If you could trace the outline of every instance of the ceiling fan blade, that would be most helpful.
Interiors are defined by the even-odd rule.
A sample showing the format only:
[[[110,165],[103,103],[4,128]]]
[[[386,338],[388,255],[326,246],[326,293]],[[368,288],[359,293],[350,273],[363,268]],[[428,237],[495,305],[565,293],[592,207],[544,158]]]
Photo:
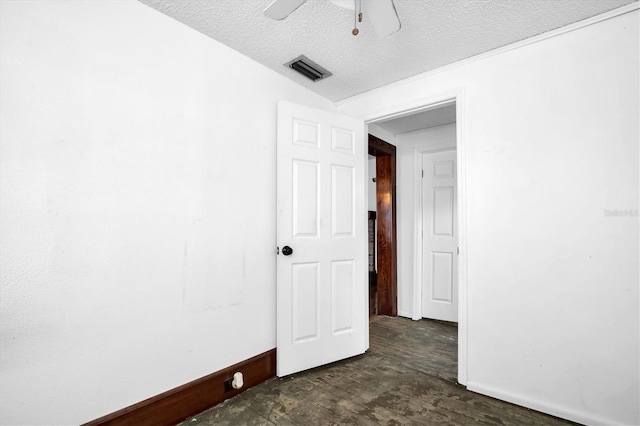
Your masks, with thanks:
[[[290,14],[303,4],[307,0],[274,0],[271,4],[264,9],[264,15],[272,19],[277,20],[281,20],[286,18]]]
[[[329,0],[330,2],[339,7],[345,8],[350,10],[354,10],[355,8],[355,4],[354,0]]]
[[[378,36],[386,36],[400,30],[401,26],[393,1],[393,0],[371,0],[364,2],[363,9],[366,20],[367,14]]]

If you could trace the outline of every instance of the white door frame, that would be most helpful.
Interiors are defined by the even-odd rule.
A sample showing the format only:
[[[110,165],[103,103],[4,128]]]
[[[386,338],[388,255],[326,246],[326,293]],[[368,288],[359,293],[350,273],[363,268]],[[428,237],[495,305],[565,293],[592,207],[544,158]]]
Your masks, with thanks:
[[[365,124],[373,124],[379,121],[402,117],[452,104],[456,104],[456,144],[458,201],[458,246],[460,250],[458,258],[458,294],[459,298],[458,315],[458,382],[463,385],[467,385],[468,357],[467,349],[468,345],[468,288],[467,265],[468,261],[467,244],[468,239],[467,230],[467,172],[466,155],[467,151],[466,128],[466,102],[464,94],[464,88],[461,87],[425,97],[402,102],[384,107],[364,117]],[[414,311],[413,316],[416,320],[416,299],[416,284],[414,280]],[[414,250],[414,263],[418,252]],[[418,310],[421,319],[421,313],[418,305]],[[418,243],[414,241],[414,246]]]

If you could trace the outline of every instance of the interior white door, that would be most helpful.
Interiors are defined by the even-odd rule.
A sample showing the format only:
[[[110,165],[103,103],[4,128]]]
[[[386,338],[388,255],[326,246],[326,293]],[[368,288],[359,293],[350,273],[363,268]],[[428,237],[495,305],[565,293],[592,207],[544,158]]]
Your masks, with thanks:
[[[277,260],[277,373],[279,377],[363,353],[368,348],[367,265],[365,189],[366,155],[363,121],[348,117],[287,102],[278,102],[277,205],[277,242],[279,249]]]
[[[457,197],[456,174],[456,150],[449,150],[441,152],[422,154],[422,227],[423,231],[422,270],[422,317],[457,322],[458,318],[457,247]]]

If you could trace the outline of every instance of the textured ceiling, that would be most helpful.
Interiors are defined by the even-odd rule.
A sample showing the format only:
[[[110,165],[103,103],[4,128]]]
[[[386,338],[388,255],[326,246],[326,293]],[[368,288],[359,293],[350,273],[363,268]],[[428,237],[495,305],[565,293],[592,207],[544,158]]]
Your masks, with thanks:
[[[393,0],[401,22],[401,29],[397,33],[381,38],[376,35],[366,17],[366,2],[376,0],[361,0],[365,20],[359,25],[360,35],[352,36],[353,12],[337,6],[326,0],[309,0],[283,21],[275,21],[263,16],[263,10],[273,0],[139,0],[142,2],[224,44],[333,101],[337,101],[372,89],[567,25],[638,0]],[[331,77],[314,83],[282,65],[301,54],[305,55],[333,73]]]

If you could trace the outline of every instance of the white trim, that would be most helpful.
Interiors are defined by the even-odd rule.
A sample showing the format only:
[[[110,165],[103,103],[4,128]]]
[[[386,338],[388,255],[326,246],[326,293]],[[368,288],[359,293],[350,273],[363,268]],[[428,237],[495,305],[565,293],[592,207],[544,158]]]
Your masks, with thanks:
[[[456,107],[456,142],[458,186],[458,245],[460,249],[458,260],[458,295],[459,299],[458,312],[458,382],[463,385],[467,384],[468,370],[468,347],[467,266],[467,215],[466,154],[467,150],[466,129],[466,102],[464,87],[443,92],[414,100],[404,101],[391,106],[386,106],[374,113],[370,113],[365,119],[366,124],[373,123],[387,119],[399,117],[455,103]]]
[[[364,305],[365,303],[364,310],[366,329],[364,339],[365,351],[369,350],[370,346],[370,335],[369,320],[370,306],[369,267],[368,262],[369,256],[368,225],[368,216],[366,222],[364,252],[365,250],[365,263],[364,261],[365,277],[364,283],[365,288],[364,292],[365,296]],[[365,198],[364,203],[365,210],[361,214],[368,215],[369,204],[369,192],[368,183],[370,170],[369,169],[368,139],[369,131],[367,123],[363,123],[363,135],[364,165],[365,175],[364,194]],[[377,263],[377,258],[373,261]]]
[[[381,89],[389,90],[393,90],[399,87],[430,76],[497,55],[558,36],[620,16],[634,11],[640,8],[640,2],[635,2],[575,23],[535,36],[501,47],[437,68],[400,80],[390,83],[379,88],[372,89],[341,100],[334,103],[334,109],[337,111],[344,104],[351,103],[369,95]]]
[[[619,420],[605,418],[586,411],[580,411],[567,409],[566,407],[544,401],[534,399],[521,395],[505,391],[489,386],[474,382],[468,382],[467,386],[467,390],[492,397],[501,400],[544,413],[565,419],[582,424],[595,426],[616,425],[621,425]]]
[[[411,313],[409,313],[405,311],[398,311],[398,316],[406,318],[413,319]]]
[[[422,187],[423,183],[422,170],[422,155],[452,150],[456,150],[456,143],[455,142],[426,143],[414,149],[414,215],[414,269],[413,292],[413,315],[412,319],[418,320],[424,317],[422,310],[422,288],[423,270],[422,266],[423,252],[423,227],[422,208],[423,204],[422,195]]]
[[[422,199],[421,195],[422,189],[422,171],[421,156],[419,152],[419,148],[414,149],[414,194],[413,198],[414,202],[414,257],[413,261],[414,265],[413,302],[413,314],[412,319],[417,320],[422,319],[422,311],[421,307],[422,297],[422,239],[421,237],[423,233],[421,216],[422,212]]]
[[[456,144],[458,201],[458,246],[460,250],[458,256],[458,382],[466,386],[468,377],[468,330],[469,326],[468,317],[468,270],[467,266],[468,258],[468,242],[467,213],[468,205],[467,200],[468,196],[467,177],[467,142],[466,100],[464,90],[462,87],[456,98]]]
[[[370,112],[364,118],[366,124],[393,119],[398,118],[450,105],[454,103],[459,90],[448,90],[412,100],[404,100],[395,104],[384,104],[378,111]]]

